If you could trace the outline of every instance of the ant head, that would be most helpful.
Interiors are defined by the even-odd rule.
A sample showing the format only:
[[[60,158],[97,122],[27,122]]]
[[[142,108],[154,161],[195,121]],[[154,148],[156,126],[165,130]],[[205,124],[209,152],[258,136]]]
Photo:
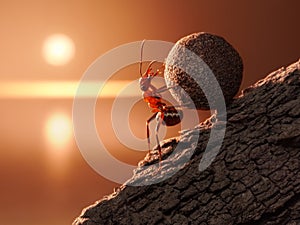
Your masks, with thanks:
[[[151,81],[156,74],[153,74],[151,66],[153,66],[151,65],[157,61],[153,61],[151,62],[150,62],[145,73],[143,74],[141,74],[141,76],[139,80],[140,88],[143,91],[147,91],[149,88],[151,84]]]
[[[139,80],[140,88],[142,91],[146,91],[148,90],[151,83],[151,78],[153,77],[149,76],[141,76]]]

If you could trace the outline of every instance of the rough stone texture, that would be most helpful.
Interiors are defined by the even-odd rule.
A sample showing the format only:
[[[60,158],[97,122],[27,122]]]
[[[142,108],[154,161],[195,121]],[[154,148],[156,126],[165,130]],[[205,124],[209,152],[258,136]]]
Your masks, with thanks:
[[[223,38],[219,36],[207,33],[194,33],[179,40],[174,46],[166,59],[164,75],[168,86],[171,87],[179,85],[188,95],[185,94],[181,91],[174,88],[170,90],[174,98],[182,105],[189,107],[191,107],[189,97],[192,99],[197,109],[208,109],[217,108],[217,103],[220,97],[215,95],[216,93],[213,81],[208,78],[209,72],[216,78],[223,92],[224,98],[227,104],[231,102],[239,90],[242,79],[243,69],[243,62],[237,51]],[[192,51],[204,61],[197,65],[197,62],[191,59]],[[209,105],[205,94],[211,96],[212,100]],[[200,89],[196,81],[202,85]],[[183,65],[183,67],[179,67],[179,65]]]
[[[185,153],[191,151],[194,144],[193,136],[201,132],[193,156],[185,166],[173,176],[159,183],[146,186],[129,186],[125,184],[115,193],[83,210],[82,215],[75,220],[74,225],[127,224],[165,224],[226,225],[236,224],[243,225],[293,225],[300,224],[300,65],[300,61],[284,69],[279,69],[245,90],[241,96],[233,101],[227,108],[227,124],[225,137],[219,153],[211,165],[203,173],[198,170],[200,160],[203,154],[210,131],[212,127],[224,122],[221,115],[214,116],[192,130],[183,131],[180,140],[184,147],[181,151],[174,155],[170,155],[180,138],[176,138],[165,141],[163,145],[164,163],[159,173],[164,173],[169,170],[177,159],[184,157]],[[157,160],[154,149],[151,156],[150,154],[136,171],[134,175],[128,183],[135,182],[146,176],[156,176],[154,171],[142,166],[152,164]]]

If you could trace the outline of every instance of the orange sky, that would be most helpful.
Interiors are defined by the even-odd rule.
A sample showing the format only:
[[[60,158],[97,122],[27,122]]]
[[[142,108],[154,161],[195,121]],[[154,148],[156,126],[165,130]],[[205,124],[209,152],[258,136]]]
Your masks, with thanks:
[[[96,173],[83,159],[73,139],[64,147],[65,155],[56,155],[55,150],[51,149],[45,135],[45,123],[55,113],[63,113],[71,118],[72,112],[72,96],[54,97],[37,96],[29,98],[26,94],[33,90],[30,85],[21,88],[23,82],[29,84],[42,82],[64,82],[71,84],[78,82],[86,69],[98,57],[113,48],[125,43],[147,39],[175,42],[180,38],[193,32],[206,31],[225,37],[240,53],[244,61],[245,72],[242,87],[249,86],[273,70],[298,60],[300,51],[299,41],[300,37],[298,19],[299,0],[247,1],[234,0],[224,1],[215,0],[209,1],[196,0],[184,1],[149,1],[144,3],[134,0],[122,4],[118,1],[86,0],[50,0],[46,1],[30,0],[26,1],[0,0],[0,87],[4,87],[0,93],[0,134],[1,141],[0,164],[0,224],[11,225],[59,225],[70,224],[83,208],[110,192],[118,185],[105,179]],[[48,65],[42,57],[42,48],[44,40],[53,33],[62,33],[68,35],[75,43],[75,56],[69,63],[63,66]],[[103,113],[100,118],[96,118],[97,128],[100,134],[108,132],[111,137],[113,132],[109,125],[109,107],[112,102],[112,98],[105,98],[96,106],[96,115]],[[114,155],[128,163],[134,164],[146,154],[142,152],[135,153],[121,147],[116,139],[107,139],[107,144]],[[143,136],[145,120],[151,115],[146,105],[141,101],[131,113],[132,129],[139,135]],[[119,79],[137,79],[139,75],[136,66],[134,69],[120,75]],[[15,97],[4,95],[3,90],[9,84],[18,84]]]

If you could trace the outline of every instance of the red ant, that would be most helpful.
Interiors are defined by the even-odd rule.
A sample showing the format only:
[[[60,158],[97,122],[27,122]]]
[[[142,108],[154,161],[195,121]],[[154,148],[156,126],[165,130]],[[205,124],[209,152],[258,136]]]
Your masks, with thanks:
[[[140,74],[141,76],[139,80],[140,88],[143,94],[143,98],[145,102],[147,102],[149,107],[152,108],[153,115],[146,121],[147,137],[149,153],[150,153],[150,140],[149,123],[156,118],[157,122],[155,132],[159,157],[160,162],[162,158],[161,153],[161,147],[159,142],[158,133],[161,124],[168,126],[172,126],[180,123],[183,115],[182,110],[177,109],[173,106],[167,106],[166,103],[162,102],[162,97],[160,93],[167,91],[169,88],[165,86],[157,88],[151,84],[152,79],[159,74],[162,73],[158,70],[155,72],[153,72],[151,66],[157,61],[151,61],[148,66],[146,72],[142,75],[142,64],[143,48],[145,41],[143,41],[141,45],[141,57],[139,66]]]

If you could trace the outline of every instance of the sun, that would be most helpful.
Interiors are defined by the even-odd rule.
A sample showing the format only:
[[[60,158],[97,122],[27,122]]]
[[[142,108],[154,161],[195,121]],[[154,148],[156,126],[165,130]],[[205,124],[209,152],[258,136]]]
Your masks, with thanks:
[[[51,65],[58,66],[67,64],[74,57],[75,53],[75,46],[73,40],[69,37],[63,34],[54,34],[50,36],[44,41],[42,52],[43,52],[43,56],[47,63]]]

